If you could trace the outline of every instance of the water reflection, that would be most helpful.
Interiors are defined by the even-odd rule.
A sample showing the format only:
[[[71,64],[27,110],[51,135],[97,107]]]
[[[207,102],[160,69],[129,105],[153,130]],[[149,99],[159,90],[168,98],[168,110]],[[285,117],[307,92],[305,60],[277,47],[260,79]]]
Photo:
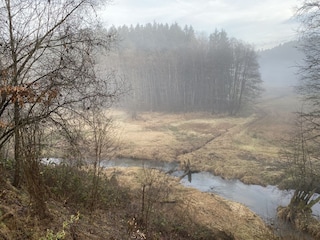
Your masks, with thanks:
[[[277,206],[285,206],[289,203],[293,193],[293,191],[286,191],[280,190],[275,186],[271,186],[263,187],[259,185],[247,185],[238,180],[227,180],[207,172],[201,172],[192,174],[192,182],[188,181],[187,176],[180,181],[185,187],[192,187],[204,192],[210,192],[218,195],[230,200],[244,204],[261,217],[268,222],[274,222],[277,218]],[[163,162],[138,159],[123,158],[119,159],[101,161],[101,167],[109,168],[112,167],[136,167],[155,168],[167,172],[173,169],[177,169],[180,165],[176,162]],[[63,160],[56,158],[45,158],[40,161],[45,164],[60,164]],[[320,219],[320,204],[318,203],[312,208],[314,216]],[[173,171],[172,175],[179,177],[184,173],[181,171]]]
[[[276,217],[278,206],[285,206],[289,204],[293,191],[286,191],[278,189],[276,186],[271,186],[263,187],[259,185],[247,185],[238,180],[226,180],[207,172],[194,173],[192,177],[192,182],[189,182],[185,177],[180,181],[184,186],[193,187],[201,191],[214,193],[227,199],[241,203],[245,205],[265,220],[268,221],[273,221]],[[316,204],[312,209],[315,216],[320,216],[320,204]],[[178,172],[174,174],[178,176],[182,174]]]

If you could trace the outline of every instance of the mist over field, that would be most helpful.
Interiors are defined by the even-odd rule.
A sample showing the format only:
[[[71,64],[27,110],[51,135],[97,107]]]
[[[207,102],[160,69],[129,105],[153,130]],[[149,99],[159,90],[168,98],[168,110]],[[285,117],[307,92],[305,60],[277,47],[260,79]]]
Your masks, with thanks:
[[[301,50],[302,49],[298,50],[299,44],[297,41],[288,42],[267,50],[261,51],[258,52],[261,77],[263,81],[266,88],[283,88],[297,86],[299,77],[299,68],[303,63],[304,55]]]

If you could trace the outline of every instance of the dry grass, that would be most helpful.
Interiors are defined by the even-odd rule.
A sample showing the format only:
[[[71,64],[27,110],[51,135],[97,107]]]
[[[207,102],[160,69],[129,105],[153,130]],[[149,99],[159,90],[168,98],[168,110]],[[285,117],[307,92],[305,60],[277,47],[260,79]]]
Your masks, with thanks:
[[[174,202],[178,208],[183,210],[185,216],[192,216],[192,221],[200,223],[213,231],[221,231],[229,233],[236,239],[273,239],[272,233],[261,219],[245,206],[239,203],[229,201],[213,194],[199,192],[198,190],[191,188],[184,188],[179,182],[177,178],[165,176],[164,174],[159,172],[158,178],[165,177],[167,183],[171,190],[170,200]],[[136,191],[139,190],[142,169],[136,168],[118,168],[117,171],[118,180],[120,184]],[[106,170],[111,174],[112,170]]]
[[[141,211],[141,189],[144,179],[144,171],[153,171],[151,176],[159,183],[164,179],[165,187],[170,189],[170,193],[167,197],[168,203],[161,203],[161,199],[157,198],[149,221],[153,223],[150,229],[150,239],[235,239],[239,240],[262,239],[272,239],[272,233],[265,225],[262,220],[241,204],[232,202],[211,194],[203,193],[191,188],[184,188],[177,179],[155,170],[144,170],[140,168],[117,168],[104,171],[106,178],[111,179],[114,175],[118,186],[127,190],[128,199],[118,199],[127,203],[120,206],[104,209],[98,209],[91,214],[83,208],[72,203],[50,199],[47,203],[50,213],[50,217],[40,221],[29,213],[28,197],[23,190],[16,190],[9,184],[0,186],[0,239],[16,240],[23,239],[39,239],[45,236],[48,228],[55,234],[63,229],[63,223],[69,220],[71,215],[75,215],[80,212],[79,220],[65,227],[66,235],[64,239],[132,239],[128,234],[130,218],[138,216]],[[162,191],[163,187],[155,185],[155,191]]]
[[[292,106],[290,98],[281,98],[276,100],[271,100],[261,103],[257,112],[248,117],[240,117],[232,118],[225,116],[216,116],[204,113],[179,114],[149,113],[139,113],[138,119],[134,120],[129,115],[122,111],[116,110],[112,111],[122,142],[117,156],[122,156],[149,159],[157,159],[167,161],[178,160],[182,162],[189,159],[193,169],[205,170],[229,178],[237,178],[247,183],[268,184],[277,184],[283,177],[277,154],[281,146],[282,137],[290,128]],[[273,239],[272,234],[260,218],[243,205],[229,201],[217,196],[181,186],[177,179],[166,176],[166,182],[172,190],[170,200],[176,202],[173,208],[172,215],[180,212],[178,224],[186,221],[199,223],[216,234],[222,233],[229,233],[236,239]],[[1,184],[0,189],[0,239],[38,239],[45,234],[47,227],[56,232],[60,230],[64,221],[77,212],[75,208],[58,202],[48,201],[51,217],[53,218],[41,223],[30,217],[26,207],[30,204],[28,197],[24,194],[19,193],[8,185]],[[76,239],[125,239],[127,223],[131,216],[129,209],[110,211],[97,210],[92,218],[88,215],[83,215],[73,229],[68,229],[68,234],[74,232],[78,234]],[[106,171],[107,177],[116,174],[119,185],[129,189],[138,205],[140,197],[136,195],[141,189],[141,169],[133,168],[119,168]],[[168,216],[173,219],[178,216]],[[73,239],[69,234],[67,239]],[[111,238],[115,236],[123,236],[116,238]],[[187,217],[192,216],[191,220]]]
[[[299,105],[297,99],[292,95],[265,100],[258,105],[256,113],[246,117],[239,117],[217,116],[204,113],[171,114],[159,113],[138,113],[138,119],[134,120],[123,111],[115,110],[113,114],[121,132],[122,145],[119,151],[118,156],[148,159],[156,159],[164,161],[172,161],[176,160],[183,162],[189,159],[194,169],[210,171],[226,178],[237,178],[246,183],[252,183],[265,185],[270,184],[278,184],[284,176],[279,159],[278,154],[285,136],[290,130],[294,117],[293,113]]]

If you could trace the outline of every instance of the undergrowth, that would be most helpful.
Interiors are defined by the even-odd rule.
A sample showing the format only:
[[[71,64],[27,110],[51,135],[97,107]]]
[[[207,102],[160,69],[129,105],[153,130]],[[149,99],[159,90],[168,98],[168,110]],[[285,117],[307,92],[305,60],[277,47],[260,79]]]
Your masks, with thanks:
[[[141,176],[140,183],[144,188],[144,199],[142,199],[143,191],[139,188],[129,189],[122,186],[118,182],[116,174],[109,176],[103,173],[100,176],[96,207],[93,212],[88,208],[91,200],[89,195],[92,187],[93,172],[89,168],[83,169],[66,165],[42,165],[41,170],[41,175],[46,188],[47,200],[49,215],[47,219],[39,219],[31,213],[31,203],[25,188],[15,189],[9,182],[10,176],[7,174],[0,176],[0,179],[7,184],[0,186],[0,240],[41,239],[45,240],[62,239],[148,239],[188,239],[192,240],[217,239],[233,239],[232,235],[217,229],[212,229],[195,222],[184,206],[177,201],[168,201],[171,190],[166,184],[167,176],[158,172],[151,172],[139,173]],[[1,173],[7,172],[2,167]]]
[[[93,180],[94,175],[93,171],[89,169],[82,169],[63,164],[56,166],[43,166],[43,174],[44,182],[49,191],[50,197],[67,205],[87,209],[91,202],[90,192],[93,187],[92,178]],[[109,177],[103,174],[102,174],[98,183],[98,193],[95,197],[95,201],[99,204],[95,208],[102,209],[113,208],[118,207],[122,207],[130,201],[129,195],[128,194],[129,190],[119,186],[115,177]]]

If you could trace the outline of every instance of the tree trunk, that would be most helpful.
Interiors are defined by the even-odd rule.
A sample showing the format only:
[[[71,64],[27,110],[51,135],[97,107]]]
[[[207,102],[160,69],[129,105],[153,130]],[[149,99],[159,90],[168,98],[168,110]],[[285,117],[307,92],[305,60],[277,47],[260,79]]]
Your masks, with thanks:
[[[15,165],[15,169],[14,176],[13,185],[18,188],[21,184],[21,180],[22,164],[21,155],[20,132],[18,125],[19,125],[20,114],[20,110],[17,101],[14,106],[14,122],[15,126],[14,133],[14,153]]]
[[[27,159],[26,163],[24,165],[24,172],[27,185],[28,192],[30,196],[32,202],[32,206],[31,206],[33,211],[40,219],[44,219],[48,217],[48,211],[46,203],[46,198],[45,187],[40,173],[39,164],[37,160],[35,159]]]
[[[41,134],[39,131],[39,127],[33,125],[26,129],[22,129],[20,133],[20,143],[19,147],[21,151],[18,158],[23,157],[19,163],[23,163],[20,166],[21,170],[24,174],[24,178],[26,182],[28,192],[30,196],[32,205],[31,207],[35,214],[41,219],[48,217],[48,212],[46,202],[46,195],[44,183],[42,177],[40,173],[40,164],[39,162],[41,146]],[[20,180],[20,174],[19,177]]]

